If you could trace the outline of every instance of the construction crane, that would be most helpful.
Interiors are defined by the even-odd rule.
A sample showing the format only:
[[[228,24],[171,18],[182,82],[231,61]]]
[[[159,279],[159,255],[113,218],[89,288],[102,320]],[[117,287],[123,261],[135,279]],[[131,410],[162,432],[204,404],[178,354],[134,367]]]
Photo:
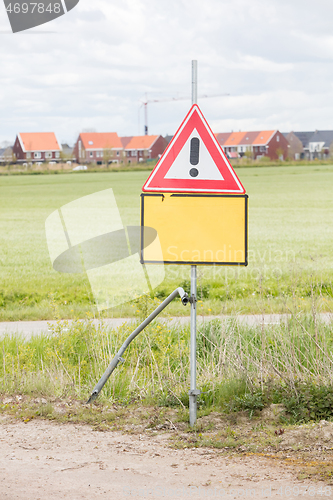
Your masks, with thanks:
[[[141,100],[142,105],[140,106],[139,111],[140,112],[141,107],[144,106],[144,135],[148,135],[148,104],[152,103],[163,102],[167,102],[183,100],[190,100],[190,97],[177,97],[158,99],[148,99],[147,94],[146,92],[145,96],[145,100]],[[207,98],[212,98],[225,96],[229,96],[231,94],[225,93],[224,94],[206,95],[207,94],[198,96],[198,99]]]

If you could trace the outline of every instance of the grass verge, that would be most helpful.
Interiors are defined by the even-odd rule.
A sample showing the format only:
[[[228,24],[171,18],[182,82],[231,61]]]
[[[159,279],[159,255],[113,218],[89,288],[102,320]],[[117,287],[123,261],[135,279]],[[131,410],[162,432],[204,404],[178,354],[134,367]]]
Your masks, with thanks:
[[[313,310],[312,315],[291,314],[279,323],[252,327],[242,324],[234,317],[204,322],[198,331],[197,342],[197,383],[202,393],[198,400],[199,409],[216,409],[225,413],[246,411],[250,417],[271,405],[283,405],[287,414],[279,418],[285,423],[302,423],[333,418],[333,398],[332,363],[333,340],[331,332],[331,325],[320,321],[317,311]],[[0,381],[3,392],[87,400],[92,390],[116,352],[134,328],[135,324],[126,324],[114,330],[90,320],[75,320],[71,323],[60,321],[51,326],[49,335],[33,336],[27,339],[19,335],[4,335],[0,340]],[[141,403],[145,405],[186,408],[188,404],[189,366],[189,326],[172,325],[167,322],[153,322],[130,345],[124,356],[126,362],[117,369],[104,387],[102,396],[105,400],[122,404]],[[144,299],[139,307],[140,321],[156,308],[157,301]]]

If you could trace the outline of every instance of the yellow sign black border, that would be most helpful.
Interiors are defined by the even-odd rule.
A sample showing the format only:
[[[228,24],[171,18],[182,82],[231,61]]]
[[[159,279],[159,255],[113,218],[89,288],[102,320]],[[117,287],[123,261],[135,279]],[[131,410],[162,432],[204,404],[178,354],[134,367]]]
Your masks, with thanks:
[[[145,244],[144,217],[145,213],[144,200],[147,197],[164,197],[164,193],[141,193],[141,243],[140,260],[141,264],[158,264],[181,265],[214,265],[237,266],[248,266],[248,194],[191,194],[182,193],[168,194],[171,197],[177,197],[214,198],[244,198],[245,202],[245,218],[244,216],[245,223],[244,234],[245,238],[244,245],[244,261],[240,262],[218,262],[196,261],[168,261],[144,260],[144,254]],[[192,214],[188,214],[189,218]]]

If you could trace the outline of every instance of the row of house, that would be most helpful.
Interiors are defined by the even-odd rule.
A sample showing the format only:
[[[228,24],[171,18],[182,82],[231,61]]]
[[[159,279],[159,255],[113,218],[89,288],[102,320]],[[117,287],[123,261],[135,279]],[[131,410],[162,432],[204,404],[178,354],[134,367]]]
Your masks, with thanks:
[[[325,159],[333,155],[333,130],[316,131],[308,132],[291,132],[282,134],[277,130],[270,131],[248,132],[221,133],[216,135],[218,141],[230,158],[240,157],[247,155],[253,159],[257,159],[266,156],[273,160],[278,159],[282,160],[288,158],[297,160],[304,159]]]
[[[159,135],[154,135],[119,137],[117,133],[81,132],[72,151],[68,150],[68,146],[60,144],[54,133],[19,133],[16,138],[12,153],[18,163],[30,162],[34,163],[49,162],[57,162],[70,159],[82,164],[89,163],[138,163],[160,158],[172,136],[163,137]],[[285,159],[288,155],[288,143],[283,134],[277,131],[240,132],[220,133],[216,134],[217,139],[229,158],[237,158],[248,154],[255,159],[266,156],[272,159],[280,158]],[[7,161],[9,156],[7,150]]]
[[[74,147],[74,157],[78,163],[95,163],[100,164],[104,162],[129,163],[138,163],[144,161],[155,159],[161,156],[167,145],[167,140],[160,135],[149,135],[139,136],[119,137],[117,133],[101,133],[94,132],[90,133],[80,133],[78,138]]]
[[[86,132],[80,133],[73,149],[65,144],[61,145],[53,131],[41,133],[18,133],[12,148],[8,147],[0,149],[0,163],[9,163],[15,161],[19,163],[27,163],[58,162],[68,160],[83,164],[88,163],[138,163],[159,158],[164,151],[172,136],[164,137],[157,135],[119,137],[116,132],[110,133]],[[326,158],[333,153],[333,131],[295,132],[281,133],[277,129],[267,131],[233,132],[215,134],[217,140],[229,158],[239,158],[245,156],[255,159],[266,157],[273,159],[304,159]]]
[[[268,131],[242,132],[221,133],[215,134],[218,141],[229,158],[237,158],[247,156],[256,159],[266,156],[273,160],[278,159],[285,160],[288,156],[288,140],[277,130],[272,130]]]
[[[19,133],[15,140],[11,155],[7,147],[7,152],[3,158],[3,162],[11,156],[19,163],[32,162],[30,163],[57,162],[71,159],[79,163],[94,163],[98,164],[107,163],[137,163],[158,158],[165,150],[167,142],[161,135],[119,137],[117,133],[100,133],[94,132],[80,133],[73,149],[69,148],[68,145],[61,145],[56,136],[53,132],[45,132],[41,133]]]
[[[333,130],[327,130],[321,131],[317,130],[313,132],[292,132],[284,134],[289,144],[289,157],[297,160],[300,159],[308,159],[312,160],[317,158],[319,159],[323,159],[327,158],[333,154]]]

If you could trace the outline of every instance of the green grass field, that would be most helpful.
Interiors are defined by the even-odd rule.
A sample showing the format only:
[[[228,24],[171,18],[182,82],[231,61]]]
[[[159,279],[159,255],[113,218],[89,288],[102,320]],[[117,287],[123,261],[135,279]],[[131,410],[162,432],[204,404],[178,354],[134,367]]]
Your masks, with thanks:
[[[249,264],[248,268],[220,267],[198,267],[199,290],[202,300],[199,304],[199,312],[206,314],[235,313],[282,312],[288,310],[309,310],[315,301],[320,310],[329,310],[333,304],[333,256],[333,201],[332,196],[333,166],[327,165],[310,166],[248,167],[236,170],[249,196]],[[107,188],[114,190],[124,225],[139,224],[141,187],[148,175],[147,171],[11,176],[0,176],[0,320],[42,319],[80,317],[90,314],[97,315],[88,280],[85,275],[61,275],[52,269],[45,239],[45,220],[54,210],[71,201]],[[188,266],[167,266],[165,280],[156,291],[157,297],[163,298],[176,286],[188,287],[190,271]],[[134,304],[125,304],[115,310],[109,310],[102,314],[108,316],[134,315],[137,308]],[[169,307],[170,314],[189,314],[189,310],[176,302]]]

